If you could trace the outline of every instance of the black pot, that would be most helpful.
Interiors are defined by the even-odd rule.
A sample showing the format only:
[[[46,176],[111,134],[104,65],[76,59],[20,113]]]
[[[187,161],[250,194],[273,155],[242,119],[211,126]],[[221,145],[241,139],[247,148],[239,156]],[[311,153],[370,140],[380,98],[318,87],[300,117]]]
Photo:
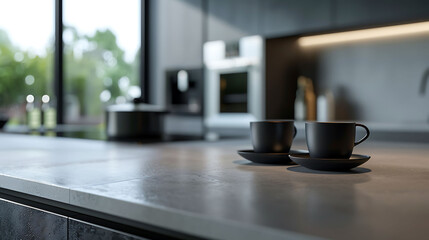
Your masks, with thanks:
[[[130,139],[149,140],[153,140],[162,139],[163,135],[164,122],[164,118],[166,111],[157,106],[146,104],[122,104],[116,105],[109,106],[106,110],[106,129],[108,140],[126,140]]]
[[[8,122],[9,118],[4,116],[0,116],[0,129],[4,129],[3,128],[7,122]]]

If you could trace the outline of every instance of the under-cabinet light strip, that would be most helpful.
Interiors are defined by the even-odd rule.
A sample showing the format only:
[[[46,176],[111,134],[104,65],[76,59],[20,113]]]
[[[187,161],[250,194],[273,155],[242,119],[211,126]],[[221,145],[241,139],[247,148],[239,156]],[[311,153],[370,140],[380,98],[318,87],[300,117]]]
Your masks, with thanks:
[[[390,37],[414,34],[425,33],[429,33],[429,22],[421,22],[419,23],[405,24],[401,25],[382,27],[367,29],[335,33],[310,36],[302,37],[298,39],[298,44],[302,47],[307,47],[339,43],[371,39]]]

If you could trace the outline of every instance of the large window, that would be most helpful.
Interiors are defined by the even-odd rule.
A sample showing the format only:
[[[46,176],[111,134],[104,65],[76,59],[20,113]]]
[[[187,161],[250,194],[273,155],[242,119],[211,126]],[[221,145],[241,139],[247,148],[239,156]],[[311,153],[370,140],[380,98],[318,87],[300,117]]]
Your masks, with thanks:
[[[39,109],[40,119],[46,121],[43,109],[47,101],[58,110],[60,123],[98,126],[103,129],[105,107],[108,105],[129,102],[141,96],[140,75],[142,65],[140,58],[142,20],[141,5],[145,0],[26,0],[0,0],[0,118],[9,117],[9,125],[30,126],[30,116],[36,116],[28,109]],[[35,124],[30,130],[47,129]],[[60,30],[62,25],[62,35]]]
[[[0,117],[8,116],[10,125],[26,124],[26,106],[27,100],[32,100],[34,105],[41,106],[42,95],[48,95],[53,101],[53,63],[54,41],[54,0],[0,0]]]
[[[63,31],[64,51],[64,111],[66,123],[81,124],[103,124],[104,107],[110,104],[129,102],[133,98],[140,97],[141,93],[139,73],[141,14],[140,0],[129,0],[125,1],[117,0],[63,0],[63,19],[64,27]]]

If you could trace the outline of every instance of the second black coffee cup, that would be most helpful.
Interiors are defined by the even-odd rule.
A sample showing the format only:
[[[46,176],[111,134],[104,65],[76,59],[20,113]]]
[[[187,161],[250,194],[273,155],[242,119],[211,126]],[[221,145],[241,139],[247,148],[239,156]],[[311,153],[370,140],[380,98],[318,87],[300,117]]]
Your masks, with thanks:
[[[265,121],[256,121],[250,123],[252,144],[253,144],[254,152],[265,153],[288,153],[291,147],[293,139],[295,136],[297,131],[293,120],[267,120]]]
[[[365,141],[369,137],[370,131],[365,125],[352,122],[307,122],[305,125],[306,140],[309,153],[312,158],[324,158],[347,159],[352,155],[353,147]],[[356,127],[359,127],[365,128],[366,134],[363,138],[356,142],[355,141]]]

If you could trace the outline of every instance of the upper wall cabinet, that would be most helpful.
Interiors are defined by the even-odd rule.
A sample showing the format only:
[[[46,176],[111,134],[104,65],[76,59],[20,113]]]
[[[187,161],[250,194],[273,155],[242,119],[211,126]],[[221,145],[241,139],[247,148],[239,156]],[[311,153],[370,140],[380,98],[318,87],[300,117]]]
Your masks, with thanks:
[[[378,25],[425,20],[429,20],[429,0],[423,0],[308,0],[206,0],[207,6],[207,40],[236,40],[244,36],[257,34],[269,37],[285,36],[290,35],[346,28],[363,27]]]
[[[332,0],[303,0],[299,1],[295,0],[208,0],[207,12],[208,12],[207,24],[208,34],[208,40],[236,40],[244,36],[259,34],[268,37],[282,36],[312,31],[328,29],[332,24]]]
[[[256,0],[207,0],[207,37],[209,41],[218,40],[225,40],[227,41],[236,40],[244,36],[260,34],[259,27],[259,21],[261,12],[259,8],[260,1]]]
[[[345,0],[341,1],[336,1],[335,6],[333,10],[334,14],[334,27],[362,27],[383,24],[391,24],[404,22],[425,20],[429,19],[429,1],[425,0],[376,0],[378,1],[370,0]]]
[[[299,1],[293,0],[267,0],[263,1],[260,1],[261,12],[261,29],[262,34],[269,37],[272,36],[281,36],[323,30],[330,28],[332,21],[332,17],[331,10],[333,1],[329,0],[303,0]]]

